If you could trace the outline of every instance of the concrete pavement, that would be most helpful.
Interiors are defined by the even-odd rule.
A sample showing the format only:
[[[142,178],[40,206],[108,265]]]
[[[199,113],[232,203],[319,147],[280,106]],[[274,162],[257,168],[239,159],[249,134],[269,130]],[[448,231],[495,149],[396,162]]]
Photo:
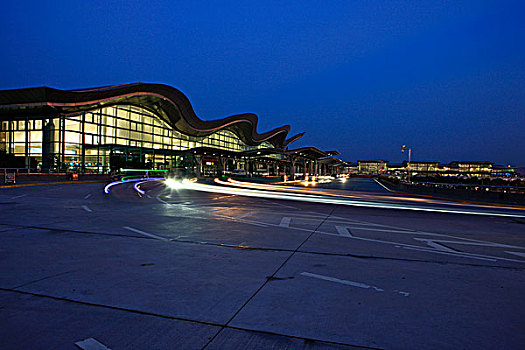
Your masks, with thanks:
[[[92,338],[112,349],[187,349],[287,348],[488,349],[499,348],[518,349],[525,341],[525,254],[525,223],[522,219],[352,207],[232,196],[183,190],[169,190],[159,182],[142,187],[147,193],[141,197],[127,184],[114,187],[108,196],[103,193],[101,184],[77,184],[1,189],[0,194],[0,261],[2,268],[0,279],[0,342],[5,349],[34,348],[74,349],[77,341]]]

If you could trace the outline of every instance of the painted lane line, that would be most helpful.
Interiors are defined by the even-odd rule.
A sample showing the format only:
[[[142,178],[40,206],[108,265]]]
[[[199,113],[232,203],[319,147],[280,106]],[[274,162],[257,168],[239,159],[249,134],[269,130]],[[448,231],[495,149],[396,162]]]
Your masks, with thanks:
[[[521,252],[505,251],[507,253],[515,255],[521,257],[525,258],[525,253]]]
[[[86,205],[82,205],[82,207],[85,211],[90,212],[94,211],[91,209]]]
[[[397,290],[393,291],[396,292],[406,297],[407,297],[411,294],[409,292],[401,291]]]
[[[342,284],[360,288],[369,289],[371,288],[379,292],[383,292],[385,290],[378,287],[369,285],[363,283],[345,280],[335,278],[327,276],[320,275],[307,272],[302,272],[300,275],[319,279],[327,281],[334,282]]]
[[[353,236],[347,226],[336,226],[336,229],[340,236],[349,237],[349,238],[353,238]]]
[[[289,228],[291,221],[292,218],[290,217],[283,217],[281,220],[280,224],[278,225],[281,227]]]
[[[241,219],[242,219],[252,214],[251,213],[250,211],[249,211],[245,213],[241,215],[240,215],[236,218]]]
[[[427,241],[432,241],[438,243],[459,244],[475,246],[476,246],[499,247],[504,248],[525,249],[525,247],[509,245],[491,242],[475,241],[470,240],[468,241],[458,241],[446,240],[434,239],[418,238],[414,238],[414,240],[426,242]]]
[[[418,251],[429,252],[437,254],[449,255],[453,256],[470,258],[487,261],[495,262],[499,260],[513,261],[517,261],[518,260],[495,257],[480,255],[476,254],[462,253],[453,253],[432,249],[423,247],[417,248],[418,247],[402,246],[397,246],[404,249],[414,250]]]
[[[454,253],[457,253],[458,251],[452,249],[445,246],[434,241],[429,241],[426,241],[427,245],[438,250],[443,251]]]
[[[386,190],[391,193],[393,193],[392,191],[382,184],[376,179],[374,177],[374,181]]]
[[[75,344],[79,349],[84,350],[112,350],[103,344],[97,341],[97,340],[93,338],[89,338],[84,340],[76,342]]]
[[[411,245],[403,243],[373,239],[361,237],[352,236],[347,238],[355,239],[363,241],[381,243],[393,245],[399,248],[410,249],[439,254],[442,254],[455,256],[475,259],[484,260],[495,262],[500,260],[525,263],[525,261],[521,260],[511,259],[500,257],[490,256],[477,254],[463,253],[465,252],[457,253],[451,253],[440,251],[434,249]],[[334,233],[319,231],[315,233],[322,234],[337,237],[341,237],[341,235]]]
[[[20,198],[27,196],[27,194],[21,194],[23,195],[19,195],[17,196],[11,197],[11,199],[15,199]]]
[[[84,196],[84,199],[87,199],[91,197],[93,195],[91,194],[86,194],[88,195]]]
[[[393,233],[406,233],[411,234],[426,235],[430,235],[434,236],[436,234],[424,232],[419,231],[403,230],[404,229],[399,230],[385,229],[381,228],[377,228],[361,227],[353,226],[353,224],[347,226],[349,227],[349,228],[357,230],[370,231],[382,232]]]
[[[127,226],[123,226],[124,229],[152,238],[164,241],[170,241],[166,238],[162,237],[149,233],[143,231]]]

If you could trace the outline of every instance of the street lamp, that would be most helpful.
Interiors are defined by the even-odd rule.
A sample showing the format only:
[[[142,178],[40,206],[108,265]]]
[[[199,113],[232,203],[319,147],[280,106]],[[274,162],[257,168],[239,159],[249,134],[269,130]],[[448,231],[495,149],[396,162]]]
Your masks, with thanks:
[[[411,160],[411,148],[407,147],[406,145],[402,145],[401,150],[402,154],[403,152],[404,154],[405,150],[408,150],[408,164],[407,169],[408,177],[408,181],[410,184],[411,170],[410,164]]]

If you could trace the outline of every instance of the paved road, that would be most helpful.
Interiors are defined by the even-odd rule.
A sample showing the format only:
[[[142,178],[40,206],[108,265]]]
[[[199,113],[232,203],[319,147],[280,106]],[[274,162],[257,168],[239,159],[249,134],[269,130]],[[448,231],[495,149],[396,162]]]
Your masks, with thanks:
[[[200,192],[182,189],[170,191],[162,182],[142,185],[145,195],[139,196],[131,184],[115,185],[109,194],[103,194],[103,184],[79,184],[14,188],[0,190],[0,264],[0,343],[3,349],[45,348],[73,349],[75,342],[92,339],[112,349],[174,349],[302,348],[471,349],[519,349],[525,342],[525,220],[520,218],[409,211],[299,202]]]

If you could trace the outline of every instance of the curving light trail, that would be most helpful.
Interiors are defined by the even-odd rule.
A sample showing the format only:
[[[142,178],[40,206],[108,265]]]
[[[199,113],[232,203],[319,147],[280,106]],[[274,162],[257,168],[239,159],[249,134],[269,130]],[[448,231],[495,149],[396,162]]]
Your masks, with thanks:
[[[525,212],[520,210],[496,211],[483,207],[479,207],[480,211],[475,208],[445,207],[437,207],[425,206],[415,203],[389,203],[377,201],[359,200],[347,197],[322,194],[301,193],[276,190],[274,185],[262,185],[258,190],[259,184],[248,184],[248,188],[242,188],[225,186],[231,184],[217,179],[215,181],[223,186],[218,186],[192,182],[185,180],[181,182],[170,179],[166,181],[166,185],[171,188],[196,190],[197,191],[254,197],[272,199],[289,200],[327,204],[333,204],[369,208],[396,209],[443,213],[465,214],[508,217],[514,217],[525,218]]]
[[[401,202],[407,202],[407,204],[411,204],[410,202],[429,204],[433,204],[464,207],[464,203],[450,202],[444,202],[440,200],[402,196],[401,195],[383,194],[379,195],[375,194],[359,192],[355,194],[348,194],[350,191],[332,189],[328,190],[315,188],[301,188],[278,185],[272,185],[246,182],[230,179],[226,182],[215,178],[215,182],[220,184],[245,188],[260,189],[272,189],[277,191],[314,194],[332,197],[345,198],[351,198],[361,200],[366,199],[383,203],[392,203],[392,201]],[[490,206],[477,204],[472,206],[488,208],[494,208]]]
[[[123,180],[115,181],[108,184],[104,187],[104,192],[109,195],[110,189],[110,188],[116,185],[127,183],[136,182],[141,182],[136,184],[135,183],[134,189],[138,191],[137,192],[141,193],[142,190],[141,190],[136,187],[142,183],[152,181],[165,180],[165,178],[161,177],[157,178],[142,178]]]

